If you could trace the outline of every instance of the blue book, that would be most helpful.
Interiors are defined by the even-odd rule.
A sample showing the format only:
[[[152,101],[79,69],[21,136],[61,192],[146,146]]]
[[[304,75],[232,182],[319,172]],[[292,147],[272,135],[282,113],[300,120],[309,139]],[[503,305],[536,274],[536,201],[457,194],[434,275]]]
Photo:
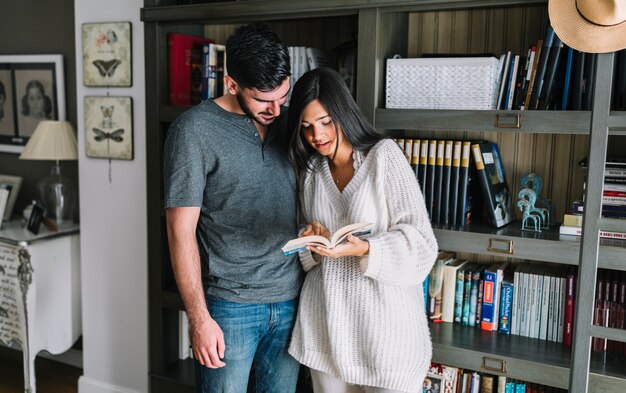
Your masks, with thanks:
[[[429,310],[428,303],[429,305],[428,298],[428,293],[429,279],[429,275],[427,275],[423,283],[424,303],[424,307],[427,318],[429,315]]]
[[[524,383],[517,383],[515,386],[515,393],[525,393],[526,389],[526,384]]]
[[[505,393],[515,393],[515,390],[516,386],[515,382],[507,382],[505,386]]]
[[[496,263],[485,269],[484,276],[483,298],[481,324],[480,325],[481,329],[489,331],[498,330],[499,305],[501,285],[505,271],[508,265],[508,261],[504,263]]]
[[[513,284],[508,278],[503,280],[501,287],[500,312],[499,327],[499,331],[506,334],[511,334],[511,322],[513,299],[513,295],[514,289]]]
[[[562,95],[561,110],[567,110],[568,103],[569,99],[569,94],[570,84],[572,72],[573,56],[574,52],[573,48],[569,47],[567,54],[566,66],[564,78],[563,97]]]
[[[465,270],[469,268],[470,269],[469,265],[465,265],[465,267],[459,268],[457,271],[455,290],[454,315],[454,323],[462,323],[463,308],[463,304],[465,284]]]
[[[469,321],[469,326],[476,326],[476,316],[478,304],[478,300],[479,284],[481,276],[485,268],[485,264],[475,269],[472,273],[470,296]]]

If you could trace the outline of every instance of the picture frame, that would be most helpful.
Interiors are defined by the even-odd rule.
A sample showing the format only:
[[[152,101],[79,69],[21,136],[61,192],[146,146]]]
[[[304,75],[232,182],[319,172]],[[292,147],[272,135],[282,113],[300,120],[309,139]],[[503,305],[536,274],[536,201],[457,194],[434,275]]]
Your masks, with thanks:
[[[110,96],[86,96],[84,100],[85,134],[85,148],[87,157],[126,160],[133,160],[134,156],[132,97]]]
[[[22,177],[9,175],[0,174],[0,189],[4,189],[9,190],[9,194],[6,206],[5,207],[4,213],[0,220],[5,221],[9,221],[12,215],[14,206],[21,187],[22,181]]]
[[[132,87],[131,22],[110,22],[108,23],[82,23],[83,74],[83,84],[88,87]]]
[[[0,55],[0,152],[20,153],[41,120],[66,120],[64,68],[62,55]]]

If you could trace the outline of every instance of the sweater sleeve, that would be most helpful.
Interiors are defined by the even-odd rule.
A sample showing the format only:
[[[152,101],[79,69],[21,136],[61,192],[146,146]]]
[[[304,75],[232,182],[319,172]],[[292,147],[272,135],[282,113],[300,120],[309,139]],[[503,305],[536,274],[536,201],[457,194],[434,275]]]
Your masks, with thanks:
[[[388,284],[401,285],[420,285],[429,273],[435,261],[438,249],[438,245],[431,226],[423,197],[414,175],[401,151],[394,145],[388,144],[379,158],[379,163],[382,167],[380,184],[376,186],[386,201],[389,217],[389,228],[384,232],[379,233],[369,238],[370,248],[369,255],[362,257],[360,262],[363,275]]]

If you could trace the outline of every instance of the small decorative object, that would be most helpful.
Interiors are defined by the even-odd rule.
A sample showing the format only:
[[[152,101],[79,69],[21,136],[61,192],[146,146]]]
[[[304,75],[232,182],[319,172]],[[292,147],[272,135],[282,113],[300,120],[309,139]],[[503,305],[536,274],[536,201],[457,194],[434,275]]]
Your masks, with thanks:
[[[84,98],[85,122],[85,141],[86,155],[90,157],[129,160],[133,160],[132,101],[131,97],[88,97]]]
[[[131,22],[115,22],[113,23],[86,23],[82,25],[83,61],[83,82],[85,86],[99,86],[128,87],[132,85],[131,28]]]
[[[531,188],[535,192],[536,198],[536,203],[541,207],[547,210],[547,217],[545,225],[546,230],[550,225],[555,225],[554,206],[552,200],[546,198],[542,198],[540,195],[542,190],[543,184],[541,177],[533,173],[529,173],[521,178],[521,188]]]
[[[537,197],[542,188],[542,181],[541,177],[533,173],[522,176],[521,183],[522,188],[518,194],[518,198],[517,207],[523,212],[522,221],[522,230],[532,230],[536,232],[541,232],[541,229],[548,229],[550,224],[550,219],[551,215],[550,208],[551,201]],[[535,206],[538,201],[548,207]]]
[[[14,205],[17,199],[18,194],[22,183],[22,178],[17,176],[1,175],[0,173],[0,189],[8,190],[9,194],[7,202],[5,206],[4,213],[0,218],[0,220],[8,221],[11,217]]]
[[[0,55],[0,151],[5,152],[20,153],[33,133],[39,122],[43,120],[65,120],[65,103],[63,57],[59,55]]]
[[[39,181],[37,185],[39,201],[45,210],[46,216],[55,221],[58,226],[72,223],[77,196],[76,187],[70,179],[62,174],[59,160],[78,160],[75,130],[70,123],[65,121],[41,121],[19,159],[36,160],[51,160],[55,161],[49,176]]]
[[[27,229],[34,234],[37,235],[43,219],[45,211],[45,209],[35,201],[32,205],[31,212],[27,222]]]

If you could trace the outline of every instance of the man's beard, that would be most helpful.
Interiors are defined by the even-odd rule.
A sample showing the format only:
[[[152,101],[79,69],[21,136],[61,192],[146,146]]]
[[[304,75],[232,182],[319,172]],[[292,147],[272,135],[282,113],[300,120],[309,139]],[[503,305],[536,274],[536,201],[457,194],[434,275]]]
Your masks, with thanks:
[[[270,120],[266,120],[258,117],[253,114],[249,108],[245,103],[245,101],[241,93],[237,92],[236,97],[239,104],[244,113],[251,118],[257,123],[264,126],[268,126],[274,121],[275,117]],[[260,113],[272,116],[271,115],[271,114],[263,112]]]

